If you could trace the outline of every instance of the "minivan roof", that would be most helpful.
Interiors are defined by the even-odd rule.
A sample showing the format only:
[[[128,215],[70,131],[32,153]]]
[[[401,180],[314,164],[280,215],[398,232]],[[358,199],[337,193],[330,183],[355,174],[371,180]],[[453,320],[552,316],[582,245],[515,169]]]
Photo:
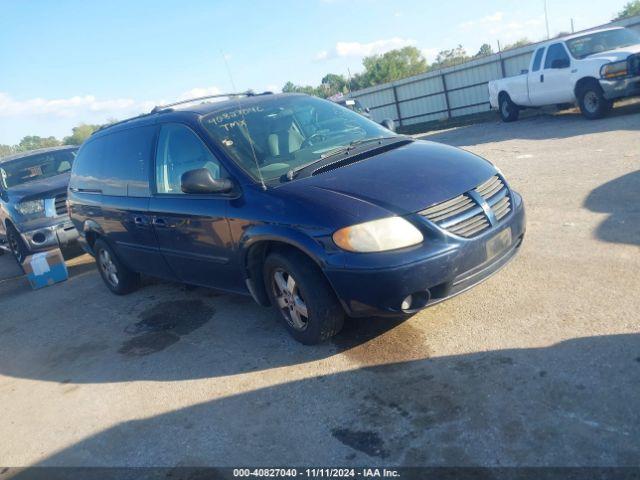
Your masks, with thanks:
[[[65,146],[48,147],[21,152],[0,158],[0,163],[2,163],[10,161],[37,155],[50,152],[76,149],[79,147],[75,145],[63,145]]]
[[[271,99],[295,96],[306,96],[305,94],[293,93],[285,93],[273,94],[269,92],[258,94],[250,94],[247,96],[236,96],[228,97],[215,101],[208,101],[204,100],[198,103],[190,103],[199,99],[189,100],[175,104],[170,104],[165,107],[156,107],[149,113],[126,119],[104,127],[96,131],[92,136],[101,136],[98,134],[109,133],[118,130],[136,126],[147,125],[155,122],[158,117],[171,113],[191,113],[199,116],[225,110],[232,106],[249,106],[262,102],[267,98]],[[214,96],[206,98],[217,98]]]

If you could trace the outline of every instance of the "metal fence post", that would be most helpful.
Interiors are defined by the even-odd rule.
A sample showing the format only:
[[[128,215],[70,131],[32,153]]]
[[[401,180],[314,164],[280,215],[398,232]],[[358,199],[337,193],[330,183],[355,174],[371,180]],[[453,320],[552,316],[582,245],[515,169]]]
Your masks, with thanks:
[[[448,119],[452,118],[449,100],[449,98],[446,81],[445,76],[444,74],[441,74],[441,79],[443,86],[443,92],[444,90],[446,108]]]
[[[395,106],[397,114],[399,125],[399,126],[403,126],[401,113],[400,111],[398,98],[397,93],[397,89],[395,85],[393,85],[392,88]]]

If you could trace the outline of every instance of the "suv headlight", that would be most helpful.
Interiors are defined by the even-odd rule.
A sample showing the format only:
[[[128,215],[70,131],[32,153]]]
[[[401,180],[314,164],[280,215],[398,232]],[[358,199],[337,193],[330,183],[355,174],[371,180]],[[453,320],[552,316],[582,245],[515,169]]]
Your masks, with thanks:
[[[618,62],[609,63],[602,66],[600,72],[602,78],[613,78],[625,76],[628,74],[627,65],[627,60]]]
[[[389,217],[342,228],[333,234],[333,241],[342,249],[353,252],[379,252],[397,249],[418,244],[423,241],[423,236],[419,230],[404,218],[398,217]]]
[[[16,209],[20,214],[25,215],[32,215],[37,214],[44,211],[44,200],[42,199],[37,200],[22,202],[16,204]]]

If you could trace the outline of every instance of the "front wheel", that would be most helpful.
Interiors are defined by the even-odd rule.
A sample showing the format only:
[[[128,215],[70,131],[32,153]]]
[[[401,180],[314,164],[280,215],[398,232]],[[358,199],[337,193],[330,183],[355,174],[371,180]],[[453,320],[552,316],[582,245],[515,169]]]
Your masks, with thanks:
[[[517,120],[519,116],[519,109],[517,105],[511,101],[510,97],[506,94],[500,95],[499,104],[499,113],[501,118],[503,122],[512,122]]]
[[[119,260],[109,245],[103,239],[97,239],[93,248],[98,269],[104,282],[111,292],[118,295],[123,295],[132,292],[138,288],[140,280],[139,274],[130,270],[123,264]]]
[[[332,289],[316,265],[302,254],[295,252],[273,253],[268,256],[264,265],[264,281],[272,304],[279,312],[289,333],[298,341],[307,345],[317,344],[337,334],[343,326],[345,314]]]
[[[612,109],[612,102],[605,98],[602,90],[599,85],[594,83],[587,86],[580,92],[579,99],[579,105],[582,115],[589,119],[598,119],[603,117]]]
[[[6,232],[8,245],[14,257],[18,264],[21,268],[24,261],[29,254],[29,252],[21,236],[17,230],[13,225],[9,224]]]

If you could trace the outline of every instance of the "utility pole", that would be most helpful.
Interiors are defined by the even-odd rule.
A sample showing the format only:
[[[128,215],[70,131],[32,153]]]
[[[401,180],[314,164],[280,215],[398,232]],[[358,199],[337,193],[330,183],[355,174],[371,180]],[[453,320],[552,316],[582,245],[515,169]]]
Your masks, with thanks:
[[[573,33],[575,32],[574,27],[574,20],[575,19],[571,18],[571,32]]]
[[[544,0],[544,11],[546,28],[547,38],[548,39],[550,38],[549,25],[548,19],[547,4],[547,0]]]

